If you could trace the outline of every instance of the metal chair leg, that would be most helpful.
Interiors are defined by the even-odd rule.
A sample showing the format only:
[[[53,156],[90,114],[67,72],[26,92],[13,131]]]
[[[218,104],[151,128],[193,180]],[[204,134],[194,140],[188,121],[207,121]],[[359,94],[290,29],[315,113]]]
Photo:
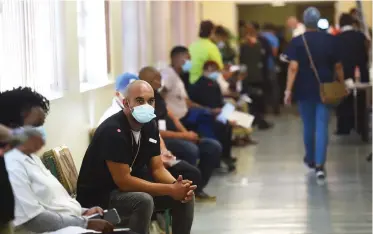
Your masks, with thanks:
[[[171,216],[170,211],[171,210],[167,209],[165,211],[165,219],[166,223],[165,227],[166,226],[165,228],[166,234],[171,234],[170,230],[171,220]]]

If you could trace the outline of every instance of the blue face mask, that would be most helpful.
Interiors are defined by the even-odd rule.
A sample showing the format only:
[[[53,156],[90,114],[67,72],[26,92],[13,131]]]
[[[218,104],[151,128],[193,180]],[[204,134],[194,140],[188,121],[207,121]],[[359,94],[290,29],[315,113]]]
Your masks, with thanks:
[[[42,138],[45,143],[46,141],[46,132],[44,126],[41,126],[33,128],[38,131],[41,135]]]
[[[210,79],[213,80],[217,80],[220,75],[220,73],[218,72],[213,72],[208,75],[206,76]]]
[[[140,123],[147,123],[149,122],[157,116],[154,113],[154,109],[151,105],[147,104],[145,104],[143,105],[137,106],[132,109],[132,116]]]
[[[182,67],[183,72],[189,72],[192,66],[192,64],[190,60],[186,60]]]

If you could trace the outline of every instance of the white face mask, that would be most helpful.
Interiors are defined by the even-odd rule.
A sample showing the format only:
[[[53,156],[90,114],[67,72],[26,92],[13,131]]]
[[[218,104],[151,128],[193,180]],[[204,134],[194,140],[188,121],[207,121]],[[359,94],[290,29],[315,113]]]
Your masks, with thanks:
[[[217,47],[221,49],[225,47],[225,42],[223,41],[221,41],[217,43]]]

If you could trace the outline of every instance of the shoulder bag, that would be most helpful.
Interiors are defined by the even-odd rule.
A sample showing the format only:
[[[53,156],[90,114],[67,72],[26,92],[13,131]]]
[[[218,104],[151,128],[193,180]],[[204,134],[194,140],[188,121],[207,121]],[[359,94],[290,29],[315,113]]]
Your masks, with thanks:
[[[311,66],[312,69],[319,84],[320,88],[320,95],[321,99],[324,104],[329,104],[334,105],[339,104],[339,103],[347,94],[347,92],[344,84],[336,80],[332,82],[326,82],[322,83],[312,57],[308,44],[304,35],[302,33],[302,37],[305,47]]]

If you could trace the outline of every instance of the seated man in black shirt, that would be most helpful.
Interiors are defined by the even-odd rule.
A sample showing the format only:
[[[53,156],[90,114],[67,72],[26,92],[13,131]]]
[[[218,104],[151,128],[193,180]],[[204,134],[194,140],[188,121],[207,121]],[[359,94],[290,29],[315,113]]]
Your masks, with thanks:
[[[204,107],[207,107],[213,109],[221,109],[224,105],[224,97],[222,93],[219,85],[216,80],[219,77],[218,66],[214,61],[207,61],[204,66],[204,72],[201,78],[194,84],[190,85],[189,94],[190,99],[194,102]],[[232,145],[232,127],[233,123],[229,123],[225,124],[218,121],[214,122],[215,133],[219,140],[223,146],[222,160],[229,163],[232,159],[231,153]]]
[[[135,81],[127,86],[123,102],[124,110],[106,119],[97,129],[84,157],[78,180],[77,200],[84,205],[93,204],[98,204],[103,208],[116,208],[120,216],[124,219],[128,219],[131,230],[140,233],[148,233],[151,217],[154,209],[161,210],[168,208],[172,208],[172,233],[189,234],[192,227],[194,207],[194,190],[197,186],[191,185],[191,181],[183,180],[180,175],[177,180],[165,169],[160,156],[160,139],[157,124],[151,120],[155,118],[154,109],[155,101],[153,88],[146,81]],[[149,171],[156,182],[149,182]]]
[[[195,192],[196,196],[196,200],[208,201],[212,201],[216,200],[216,197],[210,196],[203,191],[203,189],[207,184],[216,166],[219,162],[220,156],[222,152],[222,148],[219,142],[213,139],[205,138],[200,138],[196,133],[187,130],[184,126],[167,107],[164,98],[156,91],[161,88],[161,74],[154,67],[146,67],[141,70],[139,75],[141,80],[147,81],[153,87],[155,94],[155,111],[157,116],[156,118],[161,136],[163,138],[167,148],[169,149],[179,158],[187,161],[191,164],[197,166],[197,163],[202,176],[202,180]],[[186,179],[192,179],[187,177]]]

